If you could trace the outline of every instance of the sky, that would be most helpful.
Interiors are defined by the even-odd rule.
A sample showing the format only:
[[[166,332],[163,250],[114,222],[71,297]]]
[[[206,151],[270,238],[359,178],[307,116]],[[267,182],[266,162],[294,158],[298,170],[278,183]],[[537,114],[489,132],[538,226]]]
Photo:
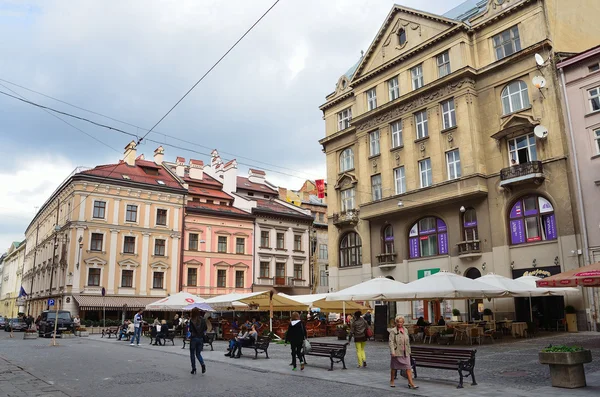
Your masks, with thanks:
[[[274,0],[246,0],[58,1],[47,0],[38,2],[6,1],[0,3],[0,91],[118,128],[137,135],[152,127],[242,34],[271,6]],[[326,178],[325,157],[318,142],[326,132],[319,107],[334,89],[336,81],[360,58],[360,51],[367,49],[394,3],[381,0],[282,0],[244,39],[147,138],[193,150],[197,153],[165,146],[165,159],[171,161],[177,156],[207,161],[211,148],[217,148],[224,160],[238,158],[240,175],[246,173],[248,166],[265,169],[270,182],[293,189],[299,189],[305,179]],[[132,138],[121,133],[62,116],[71,126],[40,109],[0,94],[0,252],[5,251],[12,241],[23,240],[25,229],[39,208],[54,190],[76,167],[115,163],[123,157],[124,147]],[[397,4],[441,14],[460,4],[463,0],[397,0]],[[137,148],[148,159],[159,144],[147,141]],[[102,117],[29,91],[14,84],[110,117]]]

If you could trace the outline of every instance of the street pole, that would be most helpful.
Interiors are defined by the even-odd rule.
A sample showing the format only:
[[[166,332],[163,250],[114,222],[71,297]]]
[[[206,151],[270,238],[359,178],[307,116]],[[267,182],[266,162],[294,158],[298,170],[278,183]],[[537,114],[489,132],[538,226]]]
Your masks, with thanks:
[[[56,342],[56,338],[58,322],[58,310],[59,305],[58,304],[59,302],[56,298],[54,301],[55,309],[56,307],[55,314],[54,329],[52,342],[51,345],[54,346],[58,346],[58,344]]]

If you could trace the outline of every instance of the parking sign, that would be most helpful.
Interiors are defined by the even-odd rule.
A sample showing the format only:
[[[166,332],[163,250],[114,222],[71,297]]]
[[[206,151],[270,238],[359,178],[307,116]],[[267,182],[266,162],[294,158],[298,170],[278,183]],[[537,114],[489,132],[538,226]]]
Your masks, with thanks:
[[[54,306],[55,302],[54,299],[49,299],[48,302],[48,306]]]

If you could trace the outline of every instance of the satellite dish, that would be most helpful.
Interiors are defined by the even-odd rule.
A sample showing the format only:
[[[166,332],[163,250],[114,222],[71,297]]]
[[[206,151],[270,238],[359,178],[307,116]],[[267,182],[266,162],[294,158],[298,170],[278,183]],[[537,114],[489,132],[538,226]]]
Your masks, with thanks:
[[[540,89],[545,87],[546,85],[546,80],[544,77],[540,76],[535,76],[532,80],[533,85],[537,88]]]
[[[540,54],[536,53],[535,56],[535,60],[538,66],[543,66],[545,62],[543,58]]]
[[[537,138],[541,139],[545,139],[548,135],[548,129],[545,127],[541,125],[539,125],[534,128],[534,134]]]

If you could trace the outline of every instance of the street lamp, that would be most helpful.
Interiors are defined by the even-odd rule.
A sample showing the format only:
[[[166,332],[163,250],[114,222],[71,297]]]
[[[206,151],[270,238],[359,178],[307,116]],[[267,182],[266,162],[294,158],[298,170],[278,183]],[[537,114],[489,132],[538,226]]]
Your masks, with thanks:
[[[79,269],[80,265],[81,256],[83,244],[83,236],[80,236],[78,240],[79,246],[77,263],[76,264],[76,268]]]

